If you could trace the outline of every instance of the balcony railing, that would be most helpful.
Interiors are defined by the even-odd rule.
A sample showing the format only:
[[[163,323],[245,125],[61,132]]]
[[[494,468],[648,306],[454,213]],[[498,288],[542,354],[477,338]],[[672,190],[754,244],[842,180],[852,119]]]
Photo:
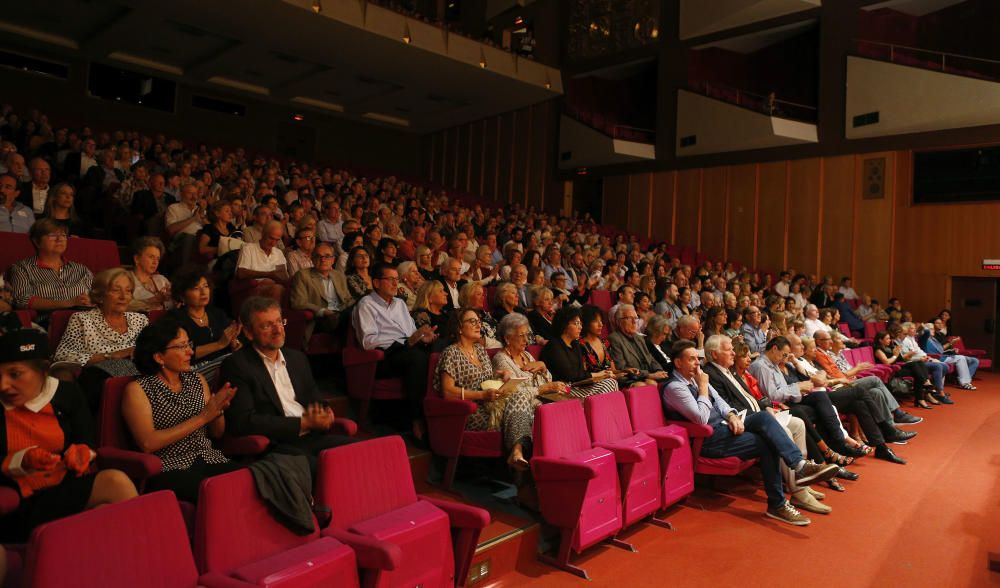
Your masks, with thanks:
[[[1000,61],[957,54],[868,40],[855,39],[856,51],[858,56],[962,76],[994,81],[1000,81]]]
[[[656,142],[656,130],[620,124],[612,117],[608,117],[600,113],[587,112],[567,107],[563,112],[575,120],[604,134],[616,139],[652,144]]]
[[[768,96],[717,83],[702,82],[689,85],[688,89],[706,96],[734,104],[766,115],[813,123],[817,122],[818,116],[817,107],[781,99],[774,95]]]

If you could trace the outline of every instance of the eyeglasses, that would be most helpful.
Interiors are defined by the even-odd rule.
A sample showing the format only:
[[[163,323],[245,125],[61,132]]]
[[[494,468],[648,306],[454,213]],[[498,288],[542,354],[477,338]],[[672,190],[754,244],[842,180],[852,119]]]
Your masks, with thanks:
[[[394,283],[399,281],[399,277],[398,276],[396,277],[387,277],[373,278],[384,281],[394,282]]]
[[[316,258],[319,259],[331,259],[335,257],[334,255],[328,255],[316,255]]]
[[[55,240],[64,239],[68,238],[68,234],[64,232],[58,232],[54,233],[49,233],[44,235],[44,237],[50,239]]]
[[[169,350],[173,349],[184,350],[189,350],[193,351],[195,347],[193,342],[189,341],[187,343],[167,346],[165,349]]]
[[[461,321],[465,324],[469,324],[475,326],[481,326],[482,322],[477,318],[468,318],[470,319],[465,319]]]
[[[619,320],[626,321],[637,321],[639,317],[635,316],[628,316],[624,317],[620,317],[622,318]]]
[[[276,331],[280,330],[287,325],[287,319],[281,319],[281,320],[260,325],[261,330]]]

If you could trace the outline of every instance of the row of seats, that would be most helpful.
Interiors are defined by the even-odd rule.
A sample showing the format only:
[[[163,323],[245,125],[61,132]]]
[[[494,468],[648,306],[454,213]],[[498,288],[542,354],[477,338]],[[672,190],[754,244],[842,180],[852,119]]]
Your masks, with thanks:
[[[8,548],[11,584],[31,588],[114,588],[131,586],[231,588],[255,586],[268,588],[417,586],[430,587],[463,586],[481,530],[491,521],[484,509],[415,494],[406,448],[400,436],[392,436],[351,444],[322,452],[315,494],[316,504],[330,509],[330,524],[322,530],[314,516],[314,532],[300,536],[276,521],[257,492],[252,473],[245,469],[204,480],[200,488],[198,509],[190,535],[180,505],[172,492],[154,492],[125,502],[71,516],[36,528],[28,545]]]

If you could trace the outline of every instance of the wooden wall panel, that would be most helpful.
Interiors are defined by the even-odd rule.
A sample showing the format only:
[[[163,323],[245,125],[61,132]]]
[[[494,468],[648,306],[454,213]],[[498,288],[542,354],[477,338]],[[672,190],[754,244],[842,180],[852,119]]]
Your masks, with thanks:
[[[513,151],[516,147],[514,140],[514,116],[512,112],[499,116],[499,151],[497,181],[497,200],[503,203],[511,203],[511,181],[513,169]]]
[[[483,185],[483,195],[494,200],[499,200],[498,176],[499,170],[498,164],[499,150],[499,127],[500,117],[494,117],[485,120],[484,139],[484,156],[483,177],[482,181]]]
[[[483,194],[484,190],[482,185],[484,161],[484,132],[486,120],[474,122],[470,126],[470,150],[469,165],[468,192],[475,194]]]
[[[626,226],[628,218],[629,175],[605,177],[603,184],[603,211],[602,215],[603,223],[621,227]]]
[[[821,244],[819,274],[832,275],[839,277],[851,274],[854,239],[855,182],[854,178],[855,168],[854,156],[829,157],[823,160],[823,200],[821,210],[821,224],[820,228]]]
[[[756,266],[761,269],[775,271],[785,267],[785,243],[786,229],[785,222],[787,187],[787,162],[772,162],[760,165],[757,246],[757,255]]]
[[[542,208],[546,208],[545,195],[551,161],[551,150],[549,142],[551,131],[548,127],[550,123],[551,107],[548,102],[531,107],[531,149],[528,161],[528,172],[526,180],[527,199],[529,204]]]
[[[701,199],[701,182],[702,170],[698,169],[678,171],[677,191],[675,240],[678,244],[697,248],[698,242],[700,203]]]
[[[817,272],[817,258],[819,242],[819,210],[821,199],[821,188],[822,162],[819,158],[790,161],[789,180],[788,213],[787,264],[784,268],[793,268],[800,272],[809,274]]]
[[[531,115],[528,109],[514,112],[514,143],[515,147],[512,152],[513,167],[511,185],[511,201],[523,205],[527,205],[527,185],[528,161],[533,155],[531,141]]]
[[[753,164],[730,167],[730,186],[729,190],[730,204],[728,221],[729,225],[729,242],[728,257],[733,261],[753,267],[755,260],[756,221],[755,217],[756,201],[757,166]]]
[[[653,238],[670,243],[674,243],[674,189],[676,172],[669,171],[652,173],[651,221],[652,225],[651,232]]]
[[[644,237],[649,237],[650,211],[650,200],[651,174],[633,174],[629,176],[628,227],[628,232]]]
[[[889,296],[891,254],[893,245],[891,237],[892,231],[894,192],[896,187],[895,178],[895,152],[863,154],[855,157],[855,196],[857,204],[855,218],[855,229],[853,241],[855,245],[852,276],[857,285],[856,289],[861,289],[884,301]],[[860,199],[862,177],[860,172],[865,158],[886,158],[885,175],[885,197],[881,199]]]
[[[442,183],[447,186],[453,188],[456,186],[455,181],[457,169],[458,155],[458,143],[459,127],[454,127],[446,130],[446,148],[444,154],[442,177]]]
[[[725,259],[727,221],[728,182],[729,167],[705,168],[702,190],[702,203],[700,245],[700,250],[710,257],[713,261]]]
[[[458,129],[455,182],[454,186],[460,190],[464,191],[468,191],[469,168],[471,153],[471,143],[470,139],[471,125],[461,125]]]

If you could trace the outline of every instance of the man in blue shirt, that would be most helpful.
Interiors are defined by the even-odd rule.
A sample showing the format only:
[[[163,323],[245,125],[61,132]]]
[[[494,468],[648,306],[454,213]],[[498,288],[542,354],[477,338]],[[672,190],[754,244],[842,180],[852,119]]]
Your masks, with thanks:
[[[749,306],[743,312],[743,324],[740,332],[743,337],[744,341],[748,346],[752,354],[758,355],[763,352],[767,341],[767,333],[761,327],[762,315],[760,309],[755,306]]]
[[[0,178],[0,196],[2,204],[0,208],[0,232],[9,232],[27,234],[35,219],[32,209],[17,200],[19,194],[16,178],[10,174],[2,174]]]
[[[709,457],[738,457],[742,459],[759,458],[768,503],[767,516],[797,526],[808,525],[811,521],[796,510],[785,498],[779,464],[780,459],[795,472],[797,485],[801,486],[830,479],[836,475],[839,467],[833,464],[821,465],[806,461],[800,451],[771,414],[765,411],[747,414],[743,418],[726,403],[710,385],[708,375],[701,370],[699,357],[693,343],[682,339],[673,346],[674,373],[662,392],[665,411],[668,415],[712,427],[713,434],[704,440],[700,454]]]

